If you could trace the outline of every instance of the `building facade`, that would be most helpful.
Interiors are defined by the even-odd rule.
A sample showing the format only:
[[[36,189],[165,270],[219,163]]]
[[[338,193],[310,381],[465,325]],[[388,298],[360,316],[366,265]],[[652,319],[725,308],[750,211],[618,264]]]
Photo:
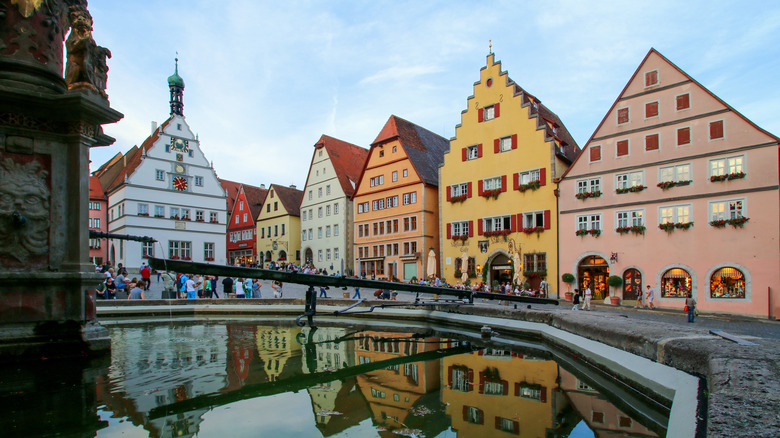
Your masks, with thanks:
[[[259,214],[268,191],[263,186],[257,187],[220,179],[222,185],[228,197],[228,220],[226,242],[228,264],[254,267],[258,262],[257,243],[256,234],[257,230],[256,219]]]
[[[95,172],[108,196],[108,232],[113,233],[153,237],[157,243],[116,240],[108,240],[108,257],[112,264],[122,263],[130,270],[138,269],[146,256],[225,264],[226,196],[216,174],[201,149],[199,141],[188,125],[183,114],[183,96],[184,82],[177,72],[168,79],[171,92],[170,116],[159,128],[153,122],[152,133],[139,147],[135,146],[125,154],[118,154]]]
[[[354,192],[368,153],[366,149],[322,134],[315,146],[301,204],[301,233],[300,237],[304,263],[313,264],[319,268],[325,268],[329,271],[350,274],[354,272],[353,243],[353,216],[354,212],[351,198]]]
[[[438,197],[438,168],[449,145],[446,139],[410,122],[392,115],[371,146],[368,157],[353,198],[355,211],[355,252],[357,273],[368,278],[408,281],[426,277],[429,250],[433,249],[435,254],[439,254]]]
[[[778,311],[777,289],[780,284],[778,165],[778,138],[761,129],[656,51],[651,49],[560,183],[560,270],[575,274],[577,287],[590,286],[598,299],[607,296],[606,278],[613,275],[623,278],[623,286],[612,291],[619,299],[632,300],[649,286],[655,290],[655,306],[682,309],[685,295],[692,294],[701,310],[763,315]],[[775,294],[771,302],[775,309],[769,309],[769,293]]]
[[[265,201],[257,218],[257,229],[256,233],[258,258],[262,253],[263,257],[258,260],[258,266],[268,266],[269,262],[283,263],[300,263],[301,259],[300,248],[300,204],[304,193],[293,186],[287,187],[271,183]]]
[[[552,181],[561,176],[579,152],[577,145],[559,118],[536,98],[512,81],[491,52],[474,87],[474,94],[468,98],[467,105],[440,170],[441,256],[443,278],[454,285],[458,281],[518,282],[522,279],[536,290],[544,279],[557,278],[557,229],[555,185]],[[514,276],[516,255],[522,264],[521,278]]]
[[[90,175],[89,180],[89,229],[101,232],[107,232],[107,199],[98,178]],[[107,246],[104,239],[95,239],[89,238],[89,258],[91,262],[98,266],[103,264],[107,260]]]

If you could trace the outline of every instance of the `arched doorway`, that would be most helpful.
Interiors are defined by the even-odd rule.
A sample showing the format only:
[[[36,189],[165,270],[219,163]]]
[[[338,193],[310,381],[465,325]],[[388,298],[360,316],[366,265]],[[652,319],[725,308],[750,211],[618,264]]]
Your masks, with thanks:
[[[606,280],[609,275],[609,267],[606,260],[598,256],[588,256],[583,259],[578,266],[578,285],[582,291],[586,286],[591,288],[594,300],[603,299],[608,295],[607,285]]]
[[[636,300],[637,296],[642,294],[642,275],[640,271],[633,268],[628,268],[623,275],[623,300]]]
[[[305,250],[304,263],[308,264],[311,264],[313,260],[313,252],[311,248],[308,248]]]
[[[498,281],[499,284],[504,282],[511,283],[512,279],[512,268],[509,257],[506,254],[500,253],[493,257],[488,268],[489,270],[487,278],[492,288],[493,282]]]

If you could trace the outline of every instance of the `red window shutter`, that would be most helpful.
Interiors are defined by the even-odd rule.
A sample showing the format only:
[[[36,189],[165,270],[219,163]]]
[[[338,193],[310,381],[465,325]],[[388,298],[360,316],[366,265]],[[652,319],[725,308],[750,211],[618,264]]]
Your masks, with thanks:
[[[484,425],[484,411],[480,409],[478,411],[478,424],[483,425]]]
[[[710,128],[710,139],[719,139],[724,137],[723,123],[722,119],[718,121],[712,122],[709,124]]]
[[[546,168],[541,168],[539,172],[540,172],[540,186],[545,186],[546,184]]]
[[[468,157],[467,155],[468,153],[467,148],[463,147],[465,148],[462,148],[462,161],[467,161]]]
[[[447,239],[451,239],[452,237],[451,227],[451,223],[447,223],[446,225],[447,235]]]
[[[551,211],[549,210],[545,210],[544,213],[544,229],[550,229],[551,225]]]
[[[658,102],[650,102],[645,104],[645,118],[649,118],[658,116],[659,113]]]
[[[506,192],[507,190],[507,177],[506,175],[502,175],[501,178],[501,190],[502,192]]]
[[[523,217],[522,213],[516,215],[517,226],[519,231],[523,231],[524,227],[523,222]]]
[[[657,150],[658,150],[659,146],[659,135],[657,134],[653,134],[645,137],[646,151]]]
[[[645,87],[649,87],[657,84],[658,82],[658,70],[654,70],[649,72],[645,73]]]
[[[494,106],[494,118],[498,118],[500,115],[500,103],[496,103]]]
[[[446,200],[449,201],[451,200],[451,186],[446,186]]]
[[[629,151],[629,141],[627,140],[622,140],[617,142],[617,156],[624,156],[628,155]]]
[[[690,95],[688,94],[682,94],[684,95],[677,96],[676,99],[676,108],[678,111],[681,110],[686,109],[690,107]]]
[[[506,380],[502,380],[501,383],[502,383],[503,391],[503,395],[508,395],[508,383]]]
[[[600,161],[601,159],[601,146],[591,146],[590,149],[590,160],[591,162]]]
[[[513,176],[513,190],[518,190],[519,186],[519,173],[514,173]]]
[[[684,127],[686,128],[682,128],[678,129],[677,133],[678,139],[677,144],[680,145],[689,144],[691,140],[690,132],[690,128],[688,127]]]
[[[474,373],[473,369],[469,368],[467,374],[469,382],[470,385],[473,386],[474,380]]]
[[[483,108],[479,108],[478,111],[478,122],[483,122],[484,118],[483,117]]]
[[[510,232],[516,232],[517,230],[516,226],[517,224],[517,219],[515,215],[511,215],[510,220]]]
[[[452,366],[448,366],[448,372],[447,370],[448,380],[448,385],[451,389],[452,387],[452,376],[453,368]]]
[[[513,134],[511,138],[511,143],[512,141],[511,148],[513,149],[517,149],[517,134]]]
[[[483,149],[482,144],[478,144],[477,149],[478,147],[478,155],[477,153],[478,158],[481,158],[483,155]]]
[[[483,235],[483,222],[480,218],[477,222],[478,222],[478,234],[479,236]]]
[[[617,116],[617,124],[621,124],[628,123],[629,121],[629,108],[620,108],[622,109],[618,109]]]
[[[469,220],[468,225],[469,223],[469,237],[473,237],[474,235],[473,220]],[[470,370],[470,379],[472,382],[473,384],[473,371]]]
[[[463,421],[467,421],[468,419],[468,406],[465,405],[462,407],[462,411]]]
[[[542,385],[540,392],[540,400],[542,403],[546,403],[547,401],[547,388],[543,386]]]
[[[499,153],[500,149],[500,139],[495,139],[494,142],[494,153]]]
[[[479,375],[479,381],[478,392],[481,394],[483,394],[484,390],[484,372],[480,372]]]
[[[467,198],[471,198],[472,196],[472,183],[470,180],[467,184]]]
[[[520,434],[519,433],[519,422],[513,420],[513,433],[516,435]]]
[[[519,396],[520,394],[520,384],[519,382],[515,382],[514,387],[514,394],[515,396]]]
[[[483,180],[479,180],[478,183],[478,196],[482,196],[483,194]]]

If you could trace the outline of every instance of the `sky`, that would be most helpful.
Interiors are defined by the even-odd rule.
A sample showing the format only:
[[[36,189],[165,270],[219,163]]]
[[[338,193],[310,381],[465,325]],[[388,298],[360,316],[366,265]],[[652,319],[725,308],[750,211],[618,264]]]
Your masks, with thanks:
[[[92,171],[115,155],[143,142],[151,132],[151,122],[163,123],[170,113],[167,79],[174,71],[174,58],[179,57],[179,73],[185,81],[184,115],[219,177],[254,185],[293,184],[303,190],[315,143],[324,134],[368,148],[391,115],[396,115],[451,139],[489,52],[489,44],[508,76],[557,114],[579,144],[583,146],[651,47],[657,50],[760,127],[780,136],[780,3],[761,1],[552,1],[367,1],[165,0],[91,0],[88,7],[94,19],[94,40],[111,51],[107,92],[112,107],[125,115],[119,123],[104,126],[105,133],[117,139],[112,146],[91,149]]]

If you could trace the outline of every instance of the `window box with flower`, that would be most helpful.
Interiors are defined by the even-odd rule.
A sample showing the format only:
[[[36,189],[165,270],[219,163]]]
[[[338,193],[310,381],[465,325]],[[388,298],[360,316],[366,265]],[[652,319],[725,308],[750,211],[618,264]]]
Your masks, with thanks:
[[[209,223],[216,224],[220,223],[219,222],[218,220],[209,220]]]
[[[601,196],[602,192],[599,190],[595,191],[587,192],[578,192],[575,196],[577,199],[584,200],[588,198],[596,198]]]
[[[743,228],[745,223],[751,219],[743,216],[735,218],[729,219],[720,219],[714,220],[709,222],[710,225],[716,228],[725,228],[726,225],[730,225],[736,228]]]
[[[624,188],[620,188],[616,189],[616,193],[618,194],[622,194],[631,192],[633,193],[640,192],[648,188],[643,185],[638,185],[636,186]]]
[[[647,228],[643,225],[634,225],[632,226],[628,226],[620,227],[616,228],[616,232],[620,234],[634,233],[635,234],[644,234]]]
[[[484,190],[481,196],[485,198],[490,198],[497,199],[497,198],[501,193],[502,192],[500,188],[498,189]]]
[[[201,218],[196,218],[196,222],[205,222],[205,219]]]
[[[657,186],[663,190],[666,190],[676,186],[681,186],[690,185],[692,181],[693,180],[685,180],[681,181],[668,181],[662,182],[657,184]]]
[[[462,194],[464,195],[452,196],[450,198],[450,202],[453,203],[460,203],[464,202],[467,198],[467,194]]]
[[[207,261],[214,261],[214,257],[205,257],[204,260]]]
[[[154,217],[157,218],[162,218],[165,216],[161,214],[155,214]]]
[[[518,191],[523,192],[527,191],[528,190],[535,190],[541,187],[541,180],[536,180],[530,182],[526,184],[519,184],[517,188]]]
[[[668,223],[663,223],[658,226],[661,230],[671,233],[675,229],[682,229],[686,230],[690,228],[694,225],[694,222],[676,223],[670,222],[666,222]]]
[[[173,255],[171,257],[170,255],[170,260],[179,260],[180,258],[179,256]]]
[[[177,215],[174,215],[170,216],[170,219],[180,220],[180,217]]]
[[[187,256],[183,256],[182,255],[181,260],[186,261],[190,261],[191,259],[191,257]]]
[[[138,213],[138,216],[142,216],[147,217],[149,216],[149,213],[147,212],[143,213]]]
[[[454,235],[453,234],[452,239],[454,242],[465,241],[468,239],[468,235],[466,234],[462,234],[460,235]]]
[[[548,275],[546,270],[541,270],[539,271],[524,271],[523,274],[526,277],[530,279],[533,278],[544,278]]]
[[[523,228],[521,231],[526,234],[529,234],[536,233],[537,235],[542,232],[546,229],[542,226],[537,226],[535,227],[531,227]]]
[[[575,234],[578,236],[593,235],[591,236],[597,237],[601,234],[601,230],[599,229],[578,229]]]
[[[733,173],[720,175],[714,175],[710,177],[710,182],[718,182],[722,181],[738,179],[742,179],[746,177],[746,173],[742,172],[737,172]]]

